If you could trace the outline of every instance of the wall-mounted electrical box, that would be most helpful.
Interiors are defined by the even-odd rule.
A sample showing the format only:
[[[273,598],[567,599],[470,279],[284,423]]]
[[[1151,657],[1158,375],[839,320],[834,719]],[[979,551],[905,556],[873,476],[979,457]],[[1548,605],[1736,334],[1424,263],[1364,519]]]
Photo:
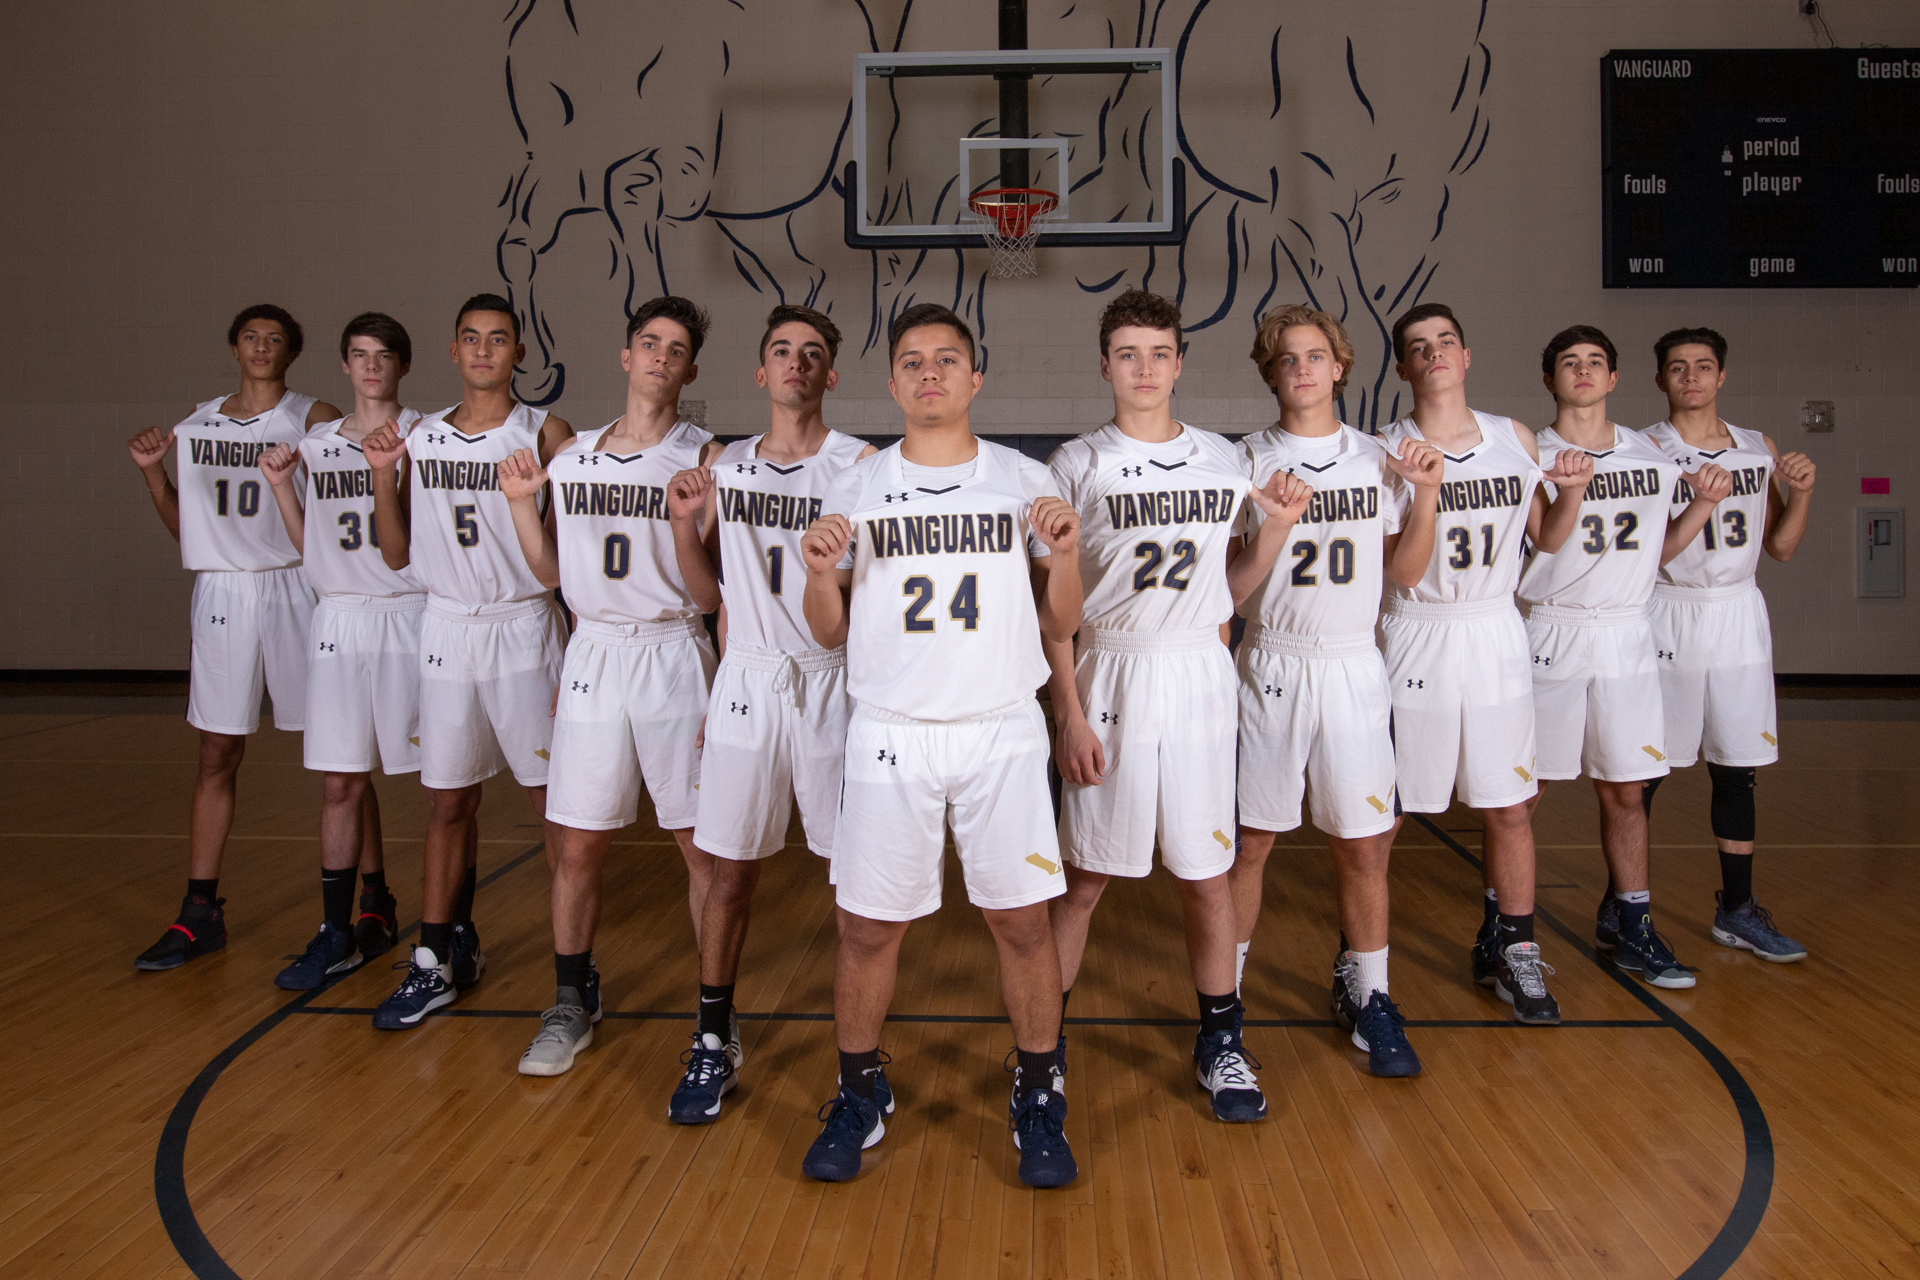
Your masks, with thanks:
[[[1857,595],[1861,598],[1900,598],[1905,596],[1904,569],[1904,508],[1857,508],[1856,515]]]

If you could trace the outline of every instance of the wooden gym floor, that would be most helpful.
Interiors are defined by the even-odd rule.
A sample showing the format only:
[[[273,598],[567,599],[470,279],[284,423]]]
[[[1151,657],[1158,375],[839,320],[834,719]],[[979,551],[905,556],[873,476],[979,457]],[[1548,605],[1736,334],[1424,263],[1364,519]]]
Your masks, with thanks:
[[[1657,919],[1701,979],[1693,992],[1658,993],[1597,965],[1584,944],[1603,877],[1587,785],[1556,785],[1540,816],[1542,939],[1568,1025],[1523,1029],[1466,977],[1465,949],[1479,918],[1475,821],[1461,811],[1404,831],[1395,858],[1394,984],[1427,1070],[1417,1081],[1377,1081],[1326,1018],[1335,933],[1327,859],[1310,832],[1281,839],[1247,978],[1248,1047],[1262,1059],[1272,1115],[1253,1127],[1213,1123],[1187,1065],[1194,1014],[1175,902],[1164,873],[1108,891],[1072,1007],[1069,1130],[1083,1173],[1071,1189],[1035,1194],[1018,1185],[1005,1120],[1005,1050],[990,939],[950,873],[948,908],[910,933],[887,1047],[901,1107],[857,1182],[827,1188],[797,1171],[836,1071],[829,1013],[834,940],[825,866],[795,844],[768,869],[739,987],[749,1064],[719,1124],[683,1130],[664,1117],[689,1027],[696,972],[678,855],[646,821],[620,838],[598,948],[609,1015],[568,1077],[526,1080],[513,1068],[551,994],[546,872],[523,794],[500,780],[488,787],[479,911],[488,975],[449,1015],[405,1035],[373,1032],[366,1014],[391,988],[397,951],[308,1000],[275,990],[271,976],[317,927],[316,777],[300,769],[298,737],[266,731],[253,741],[225,877],[232,943],[172,974],[136,974],[130,961],[168,922],[180,891],[194,734],[171,715],[0,714],[5,797],[0,885],[12,924],[1,963],[7,1091],[0,1101],[0,1277],[909,1276],[966,1277],[1920,1277],[1920,1042],[1912,952],[1920,826],[1910,805],[1920,754],[1908,722],[1794,719],[1782,726],[1785,763],[1762,774],[1760,895],[1813,957],[1780,967],[1712,945],[1707,934],[1717,877],[1699,768],[1666,784],[1655,821]],[[415,919],[423,803],[412,779],[380,781],[402,920]]]

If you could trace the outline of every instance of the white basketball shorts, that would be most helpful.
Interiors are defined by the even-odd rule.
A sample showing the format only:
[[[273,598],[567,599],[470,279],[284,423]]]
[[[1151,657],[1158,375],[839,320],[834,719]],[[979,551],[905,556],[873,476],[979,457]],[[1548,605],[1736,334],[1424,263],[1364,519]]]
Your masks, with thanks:
[[[700,793],[693,841],[702,851],[733,860],[753,860],[770,856],[784,848],[793,805],[797,798],[808,847],[818,856],[832,857],[844,764],[850,702],[846,690],[845,649],[778,652],[730,640],[715,676],[708,706]]]
[[[1500,808],[1522,803],[1536,794],[1534,718],[1530,658],[1524,624],[1510,599],[1444,605],[1394,599],[1388,601],[1379,624],[1391,698],[1400,803],[1409,812],[1443,812],[1456,788],[1461,802],[1473,808]]]
[[[1049,899],[1065,891],[1046,770],[1049,748],[1044,713],[1032,698],[985,715],[956,722],[913,721],[856,702],[847,734],[844,790],[835,839],[833,870],[838,905],[857,916],[903,922],[933,913],[942,903],[944,836],[949,816],[970,902],[984,909],[1013,909]]]
[[[1386,670],[1372,635],[1311,637],[1249,627],[1238,655],[1239,751],[1239,823],[1254,830],[1284,832],[1301,826],[1303,799],[1310,790],[1313,823],[1324,834],[1354,840],[1387,832],[1394,826],[1396,767]]]
[[[423,593],[391,597],[340,595],[322,597],[315,610],[310,634],[309,711],[303,742],[303,762],[310,771],[368,773],[378,765],[389,775],[420,770],[419,645],[426,598]]]
[[[1527,616],[1526,629],[1531,651],[1539,779],[1576,779],[1582,772],[1599,781],[1626,782],[1665,776],[1669,771],[1665,751],[1666,732],[1652,630],[1643,608],[1579,609],[1533,606]]]
[[[612,624],[581,619],[567,647],[553,724],[552,753],[546,819],[578,830],[614,830],[635,822],[642,784],[651,798],[657,825],[664,830],[684,829],[694,824],[701,773],[699,734],[715,663],[712,647],[697,620],[654,624]]]
[[[197,729],[231,735],[248,735],[257,731],[263,691],[271,694],[275,727],[295,731],[304,729],[307,703],[308,635],[316,598],[300,567],[260,571],[200,571],[192,591],[190,674],[187,719]]]
[[[1687,588],[1658,584],[1649,609],[1664,705],[1667,756],[1673,768],[1689,767],[1703,755],[1711,763],[1740,767],[1768,765],[1779,759],[1770,621],[1764,598],[1757,586],[1750,582],[1727,588]]]
[[[560,613],[551,597],[470,607],[429,595],[420,641],[420,706],[421,784],[432,789],[457,789],[475,785],[508,767],[521,785],[536,788],[547,784],[553,720],[551,710],[566,643]]]
[[[1234,862],[1234,776],[1237,727],[1233,663],[1216,626],[1163,634],[1088,628],[1076,667],[1076,683],[1089,726],[1103,750],[1107,772],[1099,785],[1063,783],[1059,841],[1063,858],[1075,867],[1111,875],[1138,877],[1149,875],[1157,835],[1163,863],[1178,879],[1201,880],[1225,873]]]

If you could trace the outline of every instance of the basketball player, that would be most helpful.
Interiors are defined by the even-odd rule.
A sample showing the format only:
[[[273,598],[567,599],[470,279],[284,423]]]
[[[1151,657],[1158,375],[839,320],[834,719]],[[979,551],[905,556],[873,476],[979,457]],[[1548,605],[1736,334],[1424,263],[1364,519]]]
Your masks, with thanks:
[[[1681,480],[1681,468],[1640,434],[1615,425],[1607,416],[1606,397],[1617,384],[1617,352],[1604,332],[1581,324],[1557,333],[1542,353],[1542,379],[1556,400],[1556,419],[1536,437],[1544,461],[1574,449],[1593,458],[1574,535],[1556,552],[1536,551],[1522,572],[1519,591],[1531,652],[1540,792],[1552,780],[1590,776],[1599,802],[1602,846],[1615,890],[1630,917],[1648,920],[1648,833],[1641,793],[1668,772],[1655,641],[1646,610],[1661,563],[1695,538],[1731,485],[1727,473],[1708,463],[1687,478],[1694,498],[1669,525],[1669,495]],[[1539,980],[1539,947],[1526,941],[1501,944],[1492,900],[1472,957],[1475,979],[1510,1004],[1521,1022],[1558,1021]],[[1651,927],[1622,939],[1614,954],[1615,965],[1660,987],[1687,988],[1696,981]],[[1546,495],[1536,492],[1533,503],[1544,509]]]
[[[1067,890],[1049,909],[1061,960],[1064,1005],[1082,962],[1092,912],[1111,876],[1144,877],[1151,872],[1155,842],[1178,885],[1201,1022],[1193,1054],[1197,1076],[1219,1121],[1246,1122],[1263,1118],[1268,1107],[1241,1042],[1242,1007],[1234,987],[1234,917],[1227,872],[1232,867],[1236,725],[1232,665],[1220,631],[1233,612],[1224,571],[1233,524],[1249,486],[1240,450],[1224,438],[1175,421],[1168,408],[1182,364],[1179,308],[1167,299],[1132,288],[1113,298],[1100,318],[1101,372],[1114,390],[1113,418],[1106,426],[1060,446],[1048,464],[1060,494],[1079,513],[1086,605],[1077,642],[1044,640],[1058,734],[1055,758],[1063,780],[1059,837]]]
[[[373,515],[371,474],[360,444],[372,430],[392,420],[403,433],[421,415],[399,404],[399,384],[410,368],[411,340],[405,328],[388,315],[368,311],[350,321],[341,336],[342,365],[354,389],[354,412],[344,418],[317,426],[295,447],[275,445],[259,461],[309,582],[319,595],[309,640],[309,716],[303,739],[304,765],[324,774],[321,843],[323,925],[302,956],[276,976],[276,986],[307,991],[389,949],[396,939],[397,904],[386,884],[378,802],[370,777],[377,762],[389,775],[418,772],[418,644],[426,596],[410,573],[390,570],[378,549]],[[356,866],[364,879],[360,920],[349,924]],[[297,481],[303,467],[307,478],[305,501]]]
[[[1390,448],[1407,439],[1423,440],[1441,451],[1445,468],[1435,507],[1436,537],[1425,571],[1415,584],[1391,586],[1380,627],[1391,692],[1399,800],[1406,812],[1445,812],[1456,787],[1461,802],[1482,812],[1485,825],[1483,876],[1498,905],[1498,948],[1503,955],[1516,943],[1534,942],[1535,854],[1528,803],[1536,793],[1531,663],[1524,626],[1514,604],[1524,538],[1541,551],[1558,552],[1579,516],[1580,494],[1593,462],[1582,450],[1562,451],[1552,470],[1543,473],[1533,433],[1519,422],[1469,409],[1464,389],[1471,358],[1460,323],[1444,304],[1421,304],[1401,316],[1391,329],[1398,372],[1414,393],[1413,412],[1383,433]],[[1532,501],[1542,478],[1562,488],[1544,513]],[[1548,997],[1542,978],[1540,996],[1530,997],[1544,1022]]]
[[[310,426],[342,416],[334,406],[288,390],[284,376],[303,348],[303,330],[287,311],[270,303],[246,307],[232,320],[226,337],[240,375],[238,392],[202,403],[171,429],[148,428],[129,440],[130,455],[142,471],[157,515],[181,548],[183,566],[196,573],[192,599],[188,722],[199,731],[199,763],[191,807],[188,888],[176,920],[157,941],[136,958],[136,969],[167,970],[226,945],[227,936],[218,876],[236,801],[236,779],[248,736],[257,730],[263,686],[273,695],[274,722],[282,730],[303,729],[306,701],[308,627],[316,598],[299,568],[301,555],[272,511],[262,512],[258,458],[274,444],[296,445]],[[168,477],[164,461],[177,440],[179,487]]]
[[[1391,449],[1339,422],[1334,409],[1356,355],[1340,321],[1308,306],[1289,305],[1268,314],[1258,328],[1251,356],[1280,404],[1280,421],[1242,442],[1256,487],[1227,571],[1232,598],[1249,621],[1238,658],[1240,850],[1232,875],[1243,956],[1259,917],[1262,874],[1276,833],[1300,827],[1303,797],[1311,781],[1314,825],[1327,834],[1335,866],[1342,943],[1330,999],[1334,1013],[1379,1077],[1409,1077],[1421,1070],[1388,984],[1389,858],[1398,823],[1388,677],[1374,638],[1385,575],[1404,586],[1419,580],[1429,560],[1443,461],[1434,446],[1407,437]]]
[[[431,805],[424,856],[422,926],[406,977],[372,1016],[377,1029],[408,1029],[479,981],[485,962],[472,916],[478,845],[477,812],[484,780],[509,767],[544,821],[552,727],[551,711],[564,645],[562,619],[550,591],[535,577],[518,545],[508,501],[499,486],[498,464],[520,449],[533,449],[544,463],[574,434],[563,418],[516,402],[510,379],[524,352],[511,302],[495,294],[479,294],[459,308],[450,353],[463,382],[461,402],[418,420],[402,439],[397,422],[383,425],[361,443],[373,475],[375,514],[382,556],[395,572],[408,568],[429,593],[420,636],[420,767]],[[544,822],[550,865],[560,847],[558,828]]]
[[[1752,893],[1756,768],[1778,760],[1770,622],[1755,578],[1761,549],[1778,562],[1791,559],[1805,534],[1817,468],[1799,451],[1782,455],[1769,437],[1721,421],[1716,398],[1725,381],[1726,340],[1710,328],[1669,331],[1656,342],[1657,383],[1669,400],[1669,419],[1647,430],[1648,439],[1685,468],[1711,461],[1732,475],[1732,493],[1720,502],[1713,520],[1663,568],[1650,611],[1659,652],[1669,764],[1688,768],[1704,753],[1712,785],[1710,818],[1719,853],[1724,887],[1717,893],[1712,935],[1717,942],[1781,963],[1804,959],[1807,948],[1780,933]],[[1611,896],[1602,905],[1596,929],[1602,943],[1626,935],[1630,922]],[[1685,484],[1674,490],[1675,508],[1691,504]],[[1656,781],[1645,791],[1649,814]]]
[[[668,1113],[675,1123],[702,1124],[716,1119],[743,1060],[732,999],[760,865],[784,846],[793,802],[798,801],[808,845],[816,855],[832,857],[849,711],[845,647],[823,648],[814,640],[800,607],[806,586],[799,538],[819,515],[829,484],[852,463],[878,451],[873,446],[825,426],[823,398],[838,382],[833,363],[842,338],[831,318],[813,308],[781,303],[768,315],[755,381],[770,393],[771,430],[728,445],[709,466],[682,472],[668,487],[678,565],[691,590],[723,601],[724,649],[707,712],[694,844],[712,862],[703,915],[696,933],[701,954],[697,1025]]]
[[[1045,904],[1064,890],[1046,773],[1047,729],[1033,691],[1048,677],[1041,639],[1065,644],[1078,628],[1082,602],[1076,513],[1056,496],[1046,468],[972,434],[968,407],[981,386],[972,333],[957,315],[933,303],[904,310],[889,327],[890,389],[905,417],[905,439],[842,472],[801,542],[808,575],[803,610],[816,644],[848,648],[847,685],[855,704],[848,728],[844,789],[832,853],[840,934],[834,994],[841,1085],[802,1167],[807,1176],[837,1182],[858,1174],[862,1149],[880,1141],[895,1099],[882,1071],[879,1043],[908,923],[940,906],[944,835],[949,813],[969,895],[995,938],[1018,1060],[1009,1108],[1023,1183],[1062,1186],[1078,1175],[1063,1129],[1066,1107],[1054,1076],[1061,1013],[1059,960]]]
[[[710,324],[706,312],[682,297],[662,296],[640,306],[629,319],[621,362],[628,379],[625,412],[605,429],[568,441],[545,467],[530,447],[518,450],[500,464],[500,481],[527,564],[543,584],[561,589],[578,622],[566,650],[555,707],[547,821],[561,837],[550,853],[556,999],[518,1065],[521,1075],[562,1075],[592,1040],[592,1024],[601,1018],[599,979],[590,954],[600,914],[602,872],[615,830],[635,822],[642,783],[651,797],[658,826],[672,834],[688,867],[690,906],[697,940],[712,860],[693,846],[692,831],[700,772],[699,736],[715,659],[699,617],[719,606],[719,592],[708,582],[690,591],[676,564],[666,488],[673,477],[718,452],[709,433],[680,419],[679,394],[699,374],[696,361]],[[554,500],[544,519],[537,502],[552,476]]]

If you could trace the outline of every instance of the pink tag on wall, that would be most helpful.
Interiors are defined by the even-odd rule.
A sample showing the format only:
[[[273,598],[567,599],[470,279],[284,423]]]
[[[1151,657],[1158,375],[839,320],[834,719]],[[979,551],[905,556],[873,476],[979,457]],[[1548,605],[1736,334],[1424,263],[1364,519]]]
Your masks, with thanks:
[[[1881,495],[1890,494],[1890,478],[1884,477],[1863,477],[1860,482],[1860,492],[1864,495]]]

